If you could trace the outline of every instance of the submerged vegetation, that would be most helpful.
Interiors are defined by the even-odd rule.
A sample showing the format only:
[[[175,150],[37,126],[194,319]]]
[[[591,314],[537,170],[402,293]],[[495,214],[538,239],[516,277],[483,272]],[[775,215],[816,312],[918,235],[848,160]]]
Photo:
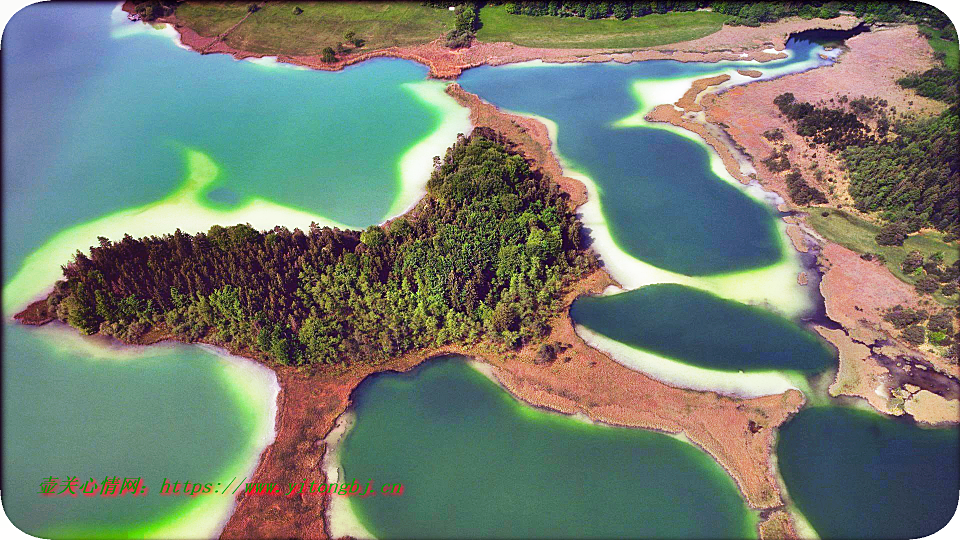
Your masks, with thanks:
[[[425,199],[409,214],[385,226],[358,231],[313,227],[308,232],[277,227],[271,231],[257,231],[248,225],[214,226],[206,233],[191,235],[182,232],[139,239],[127,236],[117,243],[103,238],[88,256],[78,252],[47,300],[47,312],[86,334],[98,332],[136,342],[152,328],[188,341],[203,340],[261,353],[283,364],[296,364],[374,361],[419,348],[486,339],[511,347],[540,339],[548,331],[547,322],[559,312],[561,293],[576,277],[595,268],[597,260],[581,245],[581,227],[556,184],[532,171],[522,157],[507,152],[497,133],[482,129],[469,138],[461,137],[441,161],[438,156]]]

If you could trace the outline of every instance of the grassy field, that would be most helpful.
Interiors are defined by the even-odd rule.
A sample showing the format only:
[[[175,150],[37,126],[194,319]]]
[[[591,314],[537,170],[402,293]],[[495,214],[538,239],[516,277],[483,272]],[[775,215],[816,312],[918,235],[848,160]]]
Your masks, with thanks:
[[[225,43],[240,50],[266,54],[311,55],[320,53],[325,46],[335,47],[339,41],[350,47],[343,35],[351,31],[366,42],[362,50],[370,50],[399,45],[412,45],[426,43],[440,37],[453,27],[453,13],[447,10],[431,8],[414,2],[296,2],[274,3],[268,2],[226,37]],[[237,22],[246,14],[249,3],[213,3],[200,2],[185,4],[177,9],[177,18],[203,35],[217,35]],[[296,6],[304,11],[298,15],[293,12]]]
[[[175,13],[178,19],[186,22],[189,27],[201,35],[211,37],[219,35],[234,25],[246,15],[249,3],[231,2],[189,2],[178,6]]]
[[[947,67],[956,70],[958,69],[958,62],[960,62],[960,49],[957,41],[946,40],[941,37],[942,31],[926,26],[920,28],[930,33],[932,37],[928,38],[928,42],[936,52],[943,52],[945,55],[945,63]]]
[[[876,243],[875,237],[879,230],[878,226],[839,210],[818,208],[808,208],[809,216],[806,221],[819,233],[827,239],[859,253],[870,253],[884,255],[885,264],[896,277],[907,283],[913,284],[918,280],[914,277],[905,275],[900,266],[910,251],[921,251],[925,257],[940,251],[943,255],[945,263],[949,265],[958,259],[958,250],[956,246],[943,242],[941,233],[927,232],[909,236],[902,246],[882,246]],[[957,305],[956,296],[949,300],[937,291],[933,297],[939,302],[946,305]],[[825,217],[821,214],[825,211],[829,214]]]
[[[480,13],[481,29],[476,33],[479,40],[487,42],[504,41],[526,46],[553,48],[603,48],[626,49],[668,44],[699,38],[718,31],[727,17],[721,14],[709,12],[689,12],[647,15],[622,21],[614,19],[591,20],[573,17],[533,16],[507,14],[503,6],[485,6]]]

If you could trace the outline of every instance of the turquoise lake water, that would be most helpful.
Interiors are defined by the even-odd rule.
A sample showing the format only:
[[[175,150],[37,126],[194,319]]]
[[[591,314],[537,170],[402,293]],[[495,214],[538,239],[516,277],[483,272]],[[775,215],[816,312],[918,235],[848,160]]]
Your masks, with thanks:
[[[837,358],[835,351],[818,337],[789,320],[764,309],[721,299],[708,293],[680,285],[660,284],[608,296],[581,297],[571,305],[570,314],[574,321],[596,332],[625,344],[699,366],[730,371],[764,371],[773,369],[818,372],[836,364]]]
[[[3,306],[46,290],[73,249],[85,249],[99,233],[115,238],[127,231],[170,232],[182,222],[280,222],[306,216],[354,228],[378,223],[416,198],[407,159],[429,172],[431,158],[450,144],[465,113],[442,95],[443,82],[425,81],[426,67],[399,60],[376,60],[330,74],[201,55],[180,49],[164,34],[113,20],[114,4],[62,4],[29,6],[10,20],[3,38]],[[346,474],[405,483],[404,496],[350,500],[363,523],[382,536],[752,536],[755,522],[731,480],[707,454],[684,442],[653,432],[595,426],[525,407],[461,361],[448,359],[407,374],[375,376],[357,391],[357,424],[345,439],[342,458]],[[253,465],[270,430],[272,378],[252,365],[229,363],[210,350],[175,345],[130,350],[54,327],[37,330],[3,324],[4,509],[16,525],[37,535],[64,538],[93,534],[171,537],[198,530],[215,532],[230,512],[228,497],[186,500],[155,496],[102,501],[41,498],[36,491],[46,476],[140,476],[155,491],[164,477],[224,483]],[[499,106],[546,117],[558,125],[560,154],[599,186],[604,215],[618,246],[638,259],[675,272],[698,276],[769,266],[783,256],[772,209],[711,172],[706,148],[665,129],[612,126],[638,109],[631,84],[715,73],[717,65],[645,62],[633,64],[480,68],[466,72],[460,84]],[[621,341],[690,362],[725,369],[775,368],[816,371],[833,360],[814,337],[768,313],[673,286],[652,286],[615,297],[580,300],[576,313]],[[871,454],[871,434],[883,432],[940,464],[956,446],[956,432],[922,432],[877,416],[846,422],[846,440],[830,418],[816,423],[806,411],[788,425],[778,448],[788,490],[823,537],[844,537],[863,511],[881,526],[893,501],[865,497],[874,486],[890,490],[905,475],[873,475],[850,464],[852,459],[892,460],[894,472],[911,463],[902,452]],[[933,524],[948,514],[952,471],[921,514]],[[792,43],[793,58],[763,66],[775,70],[808,60],[819,51],[810,43]],[[862,491],[854,494],[834,486],[835,471]],[[737,320],[754,334],[721,331]]]
[[[195,346],[163,345],[144,348],[110,348],[105,341],[79,337],[71,328],[53,324],[38,329],[7,323],[3,328],[3,508],[9,518],[19,529],[38,537],[55,538],[183,535],[186,531],[211,535],[231,505],[231,498],[220,495],[189,497],[159,495],[164,479],[227,485],[231,478],[247,475],[272,433],[272,410],[276,386],[274,374],[250,362],[227,363],[214,353]],[[148,491],[138,498],[128,494],[118,498],[85,497],[81,489],[92,477],[99,488],[106,477],[141,478]],[[66,483],[70,477],[78,477],[77,496],[41,497],[41,483],[50,476]],[[189,521],[170,519],[190,516]]]
[[[170,232],[207,209],[212,225],[220,215],[237,222],[305,212],[333,222],[360,227],[382,221],[411,190],[404,177],[403,158],[447,120],[454,102],[435,104],[443,83],[425,81],[426,67],[399,60],[376,61],[333,74],[239,62],[222,55],[203,56],[177,47],[169,37],[138,24],[116,24],[114,4],[34,4],[14,15],[3,35],[3,266],[5,316],[11,298],[20,303],[49,288],[73,249],[87,249],[99,233],[117,240],[126,231]],[[163,476],[205,482],[227,481],[256,462],[273,416],[268,378],[224,365],[215,354],[194,347],[158,348],[133,359],[101,342],[76,337],[75,350],[63,349],[64,332],[39,331],[3,324],[4,449],[3,503],[8,516],[22,529],[41,536],[122,535],[181,536],[190,532],[214,535],[230,511],[231,497],[189,501],[157,495]],[[108,474],[143,478],[154,492],[145,497],[98,500],[42,499],[38,494],[41,478],[70,475],[101,480]],[[186,184],[198,202],[185,205],[175,193]],[[93,235],[82,235],[85,222],[94,224]],[[437,155],[454,139],[455,132],[435,150]]]
[[[546,117],[557,124],[557,150],[572,167],[598,184],[603,212],[616,244],[632,256],[658,267],[688,275],[716,274],[770,265],[780,260],[781,252],[771,207],[748,197],[741,189],[722,181],[711,171],[708,150],[702,145],[672,132],[652,127],[619,127],[612,124],[633,114],[639,106],[630,86],[637,80],[662,81],[715,73],[720,69],[714,64],[650,61],[627,64],[531,64],[523,66],[481,67],[466,71],[458,81],[463,88],[504,109]],[[820,49],[805,42],[792,44],[793,58],[762,65],[761,69],[771,69],[807,60]],[[741,64],[727,63],[723,67],[736,67]]]
[[[960,488],[960,468],[958,464],[958,433],[956,429],[923,429],[905,422],[887,419],[872,412],[842,407],[814,407],[803,411],[781,428],[777,451],[778,463],[789,493],[798,508],[823,539],[860,538],[922,538],[943,528],[956,513]]]
[[[403,496],[354,497],[349,500],[364,526],[378,538],[590,537],[599,538],[631,537],[728,538],[753,536],[755,516],[748,511],[731,478],[704,452],[682,441],[651,431],[595,426],[569,417],[535,410],[513,398],[457,357],[431,361],[410,374],[382,374],[366,380],[354,393],[357,421],[343,441],[341,463],[346,478],[404,484]]]

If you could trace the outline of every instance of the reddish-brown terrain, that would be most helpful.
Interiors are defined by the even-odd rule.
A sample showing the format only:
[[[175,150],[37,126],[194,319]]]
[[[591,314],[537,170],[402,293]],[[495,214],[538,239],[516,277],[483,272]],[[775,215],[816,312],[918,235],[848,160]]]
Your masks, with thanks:
[[[174,14],[155,21],[169,24],[179,33],[181,43],[202,54],[229,54],[238,59],[277,56],[278,61],[323,70],[337,70],[372,58],[393,57],[415,61],[429,67],[431,77],[454,79],[464,70],[482,65],[497,65],[534,60],[550,62],[631,62],[649,60],[669,59],[686,62],[754,59],[764,61],[782,57],[781,51],[791,33],[815,28],[850,29],[860,22],[853,16],[843,16],[828,20],[791,18],[757,27],[724,25],[719,31],[704,37],[684,42],[645,48],[627,52],[611,49],[556,49],[525,47],[506,42],[488,43],[476,41],[469,47],[458,49],[444,47],[442,37],[424,44],[347,53],[334,62],[324,62],[320,54],[310,55],[264,54],[241,50],[229,45],[226,40],[230,33],[246,22],[251,13],[247,13],[226,31],[214,36],[201,35]],[[123,8],[130,12],[134,9],[128,1]]]

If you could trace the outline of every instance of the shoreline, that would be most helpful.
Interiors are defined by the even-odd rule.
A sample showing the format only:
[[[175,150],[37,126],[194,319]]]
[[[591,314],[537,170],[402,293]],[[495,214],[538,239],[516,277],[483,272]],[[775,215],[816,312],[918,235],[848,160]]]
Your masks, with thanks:
[[[473,358],[480,358],[511,396],[532,406],[565,414],[582,415],[589,419],[605,423],[618,417],[629,423],[611,423],[623,427],[637,427],[673,434],[681,434],[712,457],[733,479],[751,508],[761,508],[766,515],[757,524],[762,537],[766,528],[785,527],[794,528],[788,514],[783,524],[784,494],[776,483],[780,478],[773,455],[776,429],[801,409],[805,400],[801,393],[789,391],[771,397],[779,397],[782,401],[756,399],[742,400],[764,413],[768,407],[778,412],[788,411],[781,421],[759,428],[770,434],[766,451],[767,481],[772,477],[775,482],[773,494],[764,490],[763,481],[751,487],[740,477],[745,474],[735,457],[730,457],[731,451],[711,430],[710,417],[691,420],[679,408],[665,413],[678,415],[669,419],[659,416],[663,411],[649,399],[637,399],[632,404],[626,397],[627,405],[609,397],[609,402],[581,403],[579,398],[603,397],[581,387],[576,379],[561,377],[529,362],[533,352],[527,348],[515,353],[502,353],[482,344],[472,346],[451,346],[414,352],[377,366],[350,367],[342,371],[307,374],[292,368],[281,369],[242,353],[231,353],[257,362],[276,372],[281,387],[276,397],[275,440],[261,454],[254,477],[260,479],[297,478],[286,470],[292,461],[297,471],[310,470],[326,463],[327,438],[333,433],[341,416],[350,409],[352,389],[369,375],[386,370],[406,371],[427,360],[447,354],[461,354]],[[246,498],[241,494],[236,500],[235,510],[220,534],[222,538],[251,536],[256,526],[259,533],[274,536],[292,534],[306,538],[323,538],[331,533],[328,515],[333,509],[324,496],[319,502],[320,522],[310,514],[318,508],[309,501],[292,499],[285,510],[261,502],[264,498]],[[541,170],[552,172],[551,156],[557,168],[553,180],[571,195],[571,204],[576,208],[587,201],[587,190],[578,179],[564,175],[547,136],[547,144],[537,138],[548,130],[537,128],[528,134],[529,125],[542,124],[533,119],[527,124],[510,119],[508,114],[500,113],[520,136],[527,135],[537,146],[528,150],[521,142],[516,147],[534,154],[544,152]],[[654,380],[642,373],[637,373],[638,377],[631,377],[637,387],[674,398],[686,407],[690,406],[686,399],[705,400],[716,399],[714,411],[720,411],[740,420],[755,421],[747,415],[729,412],[730,405],[713,391],[696,391],[679,388]],[[444,64],[434,64],[428,56],[405,58],[399,49],[395,51],[384,50],[361,54],[353,61],[346,61],[340,66],[316,66],[298,62],[296,57],[278,57],[278,61],[326,70],[336,70],[372,58],[387,56],[412,60],[429,66],[432,77],[443,78]],[[653,59],[678,59],[671,53],[655,51],[664,57],[639,58],[608,51],[571,59],[553,58],[536,58],[549,62],[629,62]],[[590,373],[598,367],[606,373],[619,373],[617,368],[602,362],[616,362],[581,339],[574,347],[594,351],[585,353],[584,358],[597,358],[566,369]],[[599,286],[601,290],[617,283],[602,269],[577,284],[577,294],[591,293]],[[479,64],[453,66],[459,71],[480,65],[498,65],[499,58],[492,55]],[[333,402],[323,395],[323,407],[312,408],[321,391],[333,389]],[[724,420],[718,436],[730,438],[736,434]],[[192,49],[202,54],[231,52],[208,46],[198,50],[191,45]],[[330,427],[321,438],[311,441],[307,440],[329,423]],[[574,328],[567,313],[557,325],[562,335],[564,322]],[[346,404],[336,416],[326,417],[342,403]],[[710,143],[710,134],[705,127],[703,139]],[[501,63],[526,61],[509,57]],[[170,28],[176,28],[182,41],[184,33],[172,23]],[[738,177],[725,159],[729,174]],[[679,61],[719,61],[700,58]],[[799,242],[790,234],[791,244],[797,247]],[[579,290],[580,284],[589,281],[587,289]],[[731,158],[742,174],[741,165],[735,158]],[[260,58],[264,56],[250,55],[238,59]],[[617,381],[619,377],[610,375],[607,379]],[[322,448],[317,463],[315,452]],[[559,357],[549,367],[562,362]],[[690,428],[696,432],[695,436],[688,435]],[[779,501],[779,505],[770,504],[771,499]],[[717,143],[725,148],[724,141],[718,139]],[[746,423],[748,436],[752,424]],[[303,431],[298,439],[296,427]],[[735,57],[729,59],[744,60],[749,58]],[[470,106],[471,120],[475,110]],[[512,143],[514,137],[504,134]],[[692,130],[684,125],[677,125],[683,129]],[[712,421],[720,421],[720,413]],[[714,150],[723,157],[719,147]],[[758,51],[771,57],[768,51]],[[724,460],[733,460],[733,466]],[[707,57],[713,53],[700,53]],[[575,399],[563,394],[573,394]],[[477,44],[495,46],[501,44]]]
[[[272,59],[279,63],[326,71],[340,71],[347,67],[373,58],[397,58],[416,62],[429,68],[429,77],[439,79],[455,79],[465,70],[485,65],[493,66],[537,60],[551,63],[606,62],[630,63],[651,60],[673,60],[681,62],[709,62],[754,60],[764,62],[785,58],[783,50],[790,34],[813,29],[837,29],[846,30],[856,27],[861,21],[855,17],[846,15],[831,19],[804,19],[792,17],[756,28],[723,26],[716,32],[697,39],[649,47],[611,49],[605,48],[559,49],[528,47],[506,42],[482,42],[474,40],[472,45],[463,49],[451,50],[442,45],[442,36],[431,42],[412,46],[395,46],[349,54],[333,63],[323,62],[320,54],[302,55],[260,53],[236,48],[224,42],[227,36],[253,13],[248,12],[233,26],[217,36],[202,36],[173,15],[156,19],[153,24],[165,24],[176,32],[178,45],[201,54],[227,54],[238,60]],[[121,6],[124,13],[133,13],[133,4],[127,0]]]
[[[277,399],[276,439],[263,453],[252,481],[280,481],[314,475],[323,464],[327,438],[338,417],[350,407],[352,390],[367,376],[385,370],[406,371],[428,359],[445,354],[455,354],[484,359],[511,395],[529,404],[567,414],[575,414],[612,425],[650,429],[682,435],[704,450],[731,476],[750,508],[772,510],[783,505],[771,459],[774,429],[800,408],[806,399],[796,389],[777,395],[741,400],[717,394],[673,387],[623,366],[588,345],[577,335],[567,312],[553,321],[550,340],[570,344],[573,353],[544,366],[534,364],[534,346],[507,353],[487,344],[458,345],[415,351],[376,366],[353,366],[343,369],[311,373],[284,366],[272,366],[282,387]],[[235,511],[221,534],[221,538],[263,536],[325,537],[331,533],[324,517],[330,506],[327,498],[289,498],[280,503],[261,497],[239,495]],[[577,179],[562,176],[562,169],[552,152],[546,127],[532,119],[519,122],[497,111],[486,121],[471,107],[471,119],[475,125],[486,125],[500,131],[512,146],[533,162],[533,168],[549,174],[570,194],[574,208],[586,201],[586,190]],[[615,283],[602,268],[578,282],[565,297],[567,305],[580,294],[599,293]],[[153,343],[167,337],[159,330],[143,341]],[[229,351],[233,353],[265,363],[249,351]]]
[[[919,386],[903,384],[904,379],[920,378],[927,363],[937,376],[956,382],[960,379],[957,365],[931,352],[912,347],[895,338],[892,326],[881,318],[883,310],[898,304],[918,308],[922,300],[911,286],[899,280],[886,267],[860,259],[857,254],[820,236],[807,222],[805,213],[790,203],[781,175],[772,173],[759,163],[754,163],[761,172],[754,175],[763,187],[784,197],[787,216],[783,217],[791,242],[799,252],[810,252],[817,258],[813,269],[822,276],[816,288],[823,299],[823,313],[818,316],[830,325],[814,324],[814,330],[840,351],[839,367],[827,394],[832,397],[852,396],[881,414],[892,416],[910,415],[917,423],[935,426],[960,423],[960,403],[948,393],[927,390]],[[778,127],[783,123],[769,104],[774,94],[790,91],[809,101],[828,98],[823,81],[842,80],[840,92],[853,96],[875,92],[895,103],[907,102],[921,113],[937,112],[939,105],[894,85],[899,72],[929,67],[933,55],[926,42],[915,37],[915,27],[899,25],[850,37],[844,50],[830,66],[732,88],[725,92],[700,95],[705,109],[696,123],[674,108],[658,108],[659,120],[696,131],[702,123],[716,126],[722,138],[702,127],[699,134],[716,148],[727,146],[727,153],[741,152],[758,161],[771,146],[760,134],[764,129]],[[849,206],[843,181],[836,197],[831,192],[829,208]],[[803,141],[792,139],[791,161],[800,161],[807,148]],[[895,61],[877,52],[907,43]],[[723,160],[734,175],[733,159]],[[783,130],[792,138],[788,125]],[[899,365],[907,365],[905,375]],[[919,372],[911,368],[920,363]],[[759,110],[764,103],[769,110]],[[865,77],[866,83],[856,82]]]

